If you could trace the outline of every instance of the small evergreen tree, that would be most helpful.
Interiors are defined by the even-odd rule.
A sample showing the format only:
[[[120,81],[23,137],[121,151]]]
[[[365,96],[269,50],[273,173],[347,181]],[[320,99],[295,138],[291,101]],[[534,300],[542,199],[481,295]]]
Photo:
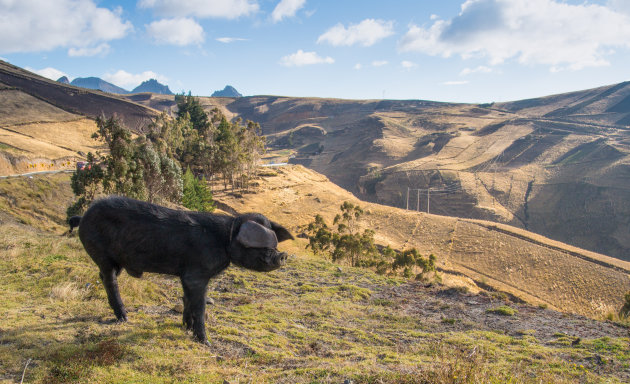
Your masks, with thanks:
[[[212,212],[215,208],[215,206],[212,198],[212,194],[208,187],[205,178],[199,180],[188,167],[183,177],[183,193],[182,204],[189,209],[202,212]]]

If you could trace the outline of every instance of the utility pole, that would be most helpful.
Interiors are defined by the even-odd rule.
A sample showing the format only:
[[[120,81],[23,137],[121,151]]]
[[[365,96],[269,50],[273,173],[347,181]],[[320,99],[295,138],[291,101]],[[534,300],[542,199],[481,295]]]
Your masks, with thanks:
[[[429,212],[430,204],[430,188],[428,188],[427,191],[427,213],[431,213]]]
[[[418,189],[417,192],[417,211],[420,212],[420,189]]]
[[[410,189],[408,186],[407,191],[407,197],[406,210],[409,210],[409,195]]]

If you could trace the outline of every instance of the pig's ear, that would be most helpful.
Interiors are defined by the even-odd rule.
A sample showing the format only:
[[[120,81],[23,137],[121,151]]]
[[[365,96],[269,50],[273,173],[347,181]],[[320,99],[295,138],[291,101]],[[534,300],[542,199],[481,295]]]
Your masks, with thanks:
[[[279,242],[281,242],[287,240],[293,240],[294,238],[289,231],[282,226],[272,221],[271,224],[272,228],[276,235]]]
[[[278,240],[275,233],[271,230],[253,221],[247,221],[241,225],[236,239],[239,243],[248,248],[277,248]]]

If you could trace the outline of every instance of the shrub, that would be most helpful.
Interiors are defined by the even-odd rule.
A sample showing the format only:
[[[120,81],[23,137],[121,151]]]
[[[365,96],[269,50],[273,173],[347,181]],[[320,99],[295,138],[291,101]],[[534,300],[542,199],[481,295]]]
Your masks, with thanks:
[[[519,312],[517,310],[505,305],[504,305],[494,308],[490,308],[486,310],[487,313],[491,313],[500,315],[505,316],[514,316],[514,315]]]
[[[624,305],[622,307],[619,312],[619,317],[624,318],[628,317],[630,314],[630,291],[625,294],[624,300],[625,299]]]

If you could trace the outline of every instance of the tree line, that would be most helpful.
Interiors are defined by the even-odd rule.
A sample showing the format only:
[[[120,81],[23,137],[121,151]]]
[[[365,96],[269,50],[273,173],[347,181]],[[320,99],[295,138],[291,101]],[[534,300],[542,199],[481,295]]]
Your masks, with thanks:
[[[172,118],[164,112],[156,117],[145,133],[136,136],[114,116],[109,118],[101,117],[96,119],[97,131],[92,137],[104,143],[107,149],[106,153],[88,153],[87,161],[94,166],[74,171],[71,180],[71,186],[77,199],[67,210],[68,217],[82,213],[99,193],[117,194],[157,203],[168,201],[182,204],[191,209],[211,212],[214,208],[211,192],[207,186],[206,177],[222,179],[224,188],[246,189],[254,174],[256,164],[265,151],[265,137],[261,135],[260,124],[250,121],[245,123],[239,118],[232,122],[216,107],[207,114],[198,99],[189,94],[176,96],[178,111],[176,117]]]

